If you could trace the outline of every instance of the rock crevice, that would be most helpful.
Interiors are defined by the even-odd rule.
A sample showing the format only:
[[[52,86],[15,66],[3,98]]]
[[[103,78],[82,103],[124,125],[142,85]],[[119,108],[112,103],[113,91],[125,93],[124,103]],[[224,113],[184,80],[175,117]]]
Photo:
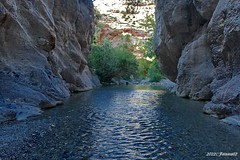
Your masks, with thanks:
[[[232,0],[188,0],[184,1],[170,0],[156,1],[156,27],[154,48],[162,70],[169,79],[177,83],[177,94],[183,97],[187,97],[197,100],[211,100],[204,106],[204,112],[215,115],[221,118],[240,113],[239,89],[240,85],[239,81],[240,65],[240,50],[239,46],[240,24],[240,5],[238,1]]]

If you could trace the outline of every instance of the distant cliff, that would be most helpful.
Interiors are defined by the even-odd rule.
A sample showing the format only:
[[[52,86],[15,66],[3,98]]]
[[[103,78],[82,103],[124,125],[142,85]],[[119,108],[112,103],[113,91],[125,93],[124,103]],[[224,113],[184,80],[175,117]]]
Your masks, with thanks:
[[[126,12],[128,4],[126,1],[114,0],[95,0],[94,5],[99,13],[100,19],[98,23],[96,31],[97,43],[99,44],[102,40],[104,38],[110,39],[114,47],[118,46],[122,41],[123,35],[129,35],[129,40],[133,43],[128,45],[132,45],[131,50],[135,56],[141,58],[143,55],[143,51],[139,48],[142,48],[138,46],[142,44],[149,38],[153,31],[149,32],[145,26],[144,28],[145,21],[147,16],[155,18],[153,17],[155,8],[154,0],[143,0],[132,10],[136,13],[131,14]]]
[[[204,112],[218,116],[220,118],[240,113],[240,27],[240,5],[239,1],[233,0],[210,0],[206,1],[200,0],[186,0],[182,1],[176,0],[156,0],[156,19],[157,23],[155,37],[154,48],[160,63],[160,67],[169,79],[176,82],[178,86],[177,91],[177,95],[184,97],[188,97],[197,100],[212,100],[204,106]]]
[[[53,0],[49,1],[43,0],[7,0],[0,2],[0,65],[0,121],[25,118],[26,116],[40,113],[39,105],[42,108],[49,108],[63,102],[64,99],[70,95],[70,92],[87,90],[100,85],[98,79],[91,74],[87,65],[87,59],[90,49],[91,40],[94,32],[93,19],[93,5],[91,0],[69,0],[65,1],[59,0]]]

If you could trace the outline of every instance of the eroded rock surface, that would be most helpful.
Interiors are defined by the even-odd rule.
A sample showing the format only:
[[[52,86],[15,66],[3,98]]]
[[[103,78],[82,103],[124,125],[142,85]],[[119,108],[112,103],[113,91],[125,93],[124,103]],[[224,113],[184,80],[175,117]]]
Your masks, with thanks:
[[[98,79],[90,73],[87,63],[87,58],[89,53],[92,36],[94,31],[93,24],[93,5],[91,0],[70,0],[66,1],[56,0],[35,0],[31,1],[25,0],[8,0],[0,2],[0,69],[0,119],[5,120],[17,119],[23,117],[18,115],[27,113],[24,116],[41,113],[41,110],[35,107],[47,108],[52,107],[63,102],[64,99],[69,96],[70,92],[86,90],[90,89],[99,85]]]
[[[169,79],[177,83],[177,92],[179,96],[191,98],[197,100],[212,100],[204,106],[204,112],[215,115],[221,118],[240,113],[240,54],[240,3],[235,0],[188,0],[184,1],[170,0],[164,0],[162,1],[156,1],[156,17],[157,23],[155,37],[154,47],[162,70]]]

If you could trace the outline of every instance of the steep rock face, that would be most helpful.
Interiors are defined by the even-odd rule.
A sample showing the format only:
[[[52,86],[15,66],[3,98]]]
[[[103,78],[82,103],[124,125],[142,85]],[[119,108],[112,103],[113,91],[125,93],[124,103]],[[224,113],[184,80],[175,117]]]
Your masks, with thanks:
[[[181,55],[181,52],[185,45],[193,39],[194,34],[198,29],[198,28],[204,24],[204,20],[195,9],[194,5],[192,1],[166,0],[156,1],[156,22],[155,43],[154,41],[155,48],[155,52],[160,62],[160,66],[162,71],[167,75],[170,80],[175,81],[177,76],[177,70],[178,60]]]
[[[232,0],[212,0],[208,1],[204,0],[187,0],[179,2],[175,0],[170,0],[168,1],[156,1],[156,16],[157,24],[155,36],[155,51],[158,57],[162,70],[170,80],[177,82],[178,86],[177,91],[178,95],[185,97],[189,97],[198,100],[211,100],[211,102],[207,103],[204,108],[204,112],[215,115],[221,118],[234,114],[240,114],[240,101],[239,97],[240,93],[240,81],[240,48],[239,44],[240,38],[240,5],[238,1]]]
[[[212,61],[215,67],[216,74],[212,83],[211,84],[211,88],[214,94],[212,98],[212,102],[205,105],[204,111],[207,113],[217,110],[218,115],[222,117],[226,115],[233,114],[240,114],[240,98],[239,100],[240,92],[240,30],[240,5],[238,1],[230,0],[226,1],[220,0],[210,21],[208,25],[209,31],[208,39],[212,54]],[[225,115],[221,115],[222,111]],[[219,110],[219,104],[221,107]]]
[[[208,100],[211,95],[210,84],[213,78],[214,74],[214,68],[212,63],[211,62],[211,57],[210,48],[207,44],[207,38],[206,29],[203,29],[203,31],[199,33],[193,41],[187,45],[185,47],[182,52],[182,54],[180,58],[179,57],[178,68],[177,82],[178,86],[177,90],[179,95],[183,97],[188,97],[188,96],[196,100]]]
[[[93,33],[93,5],[91,0],[71,0],[67,1],[53,0],[35,0],[31,1],[25,0],[9,0],[0,2],[0,65],[0,118],[4,120],[17,118],[39,113],[41,111],[36,106],[43,108],[51,107],[62,102],[65,98],[69,96],[69,91],[79,91],[89,89],[100,84],[98,79],[91,74],[87,65],[87,57],[89,53],[91,40]]]

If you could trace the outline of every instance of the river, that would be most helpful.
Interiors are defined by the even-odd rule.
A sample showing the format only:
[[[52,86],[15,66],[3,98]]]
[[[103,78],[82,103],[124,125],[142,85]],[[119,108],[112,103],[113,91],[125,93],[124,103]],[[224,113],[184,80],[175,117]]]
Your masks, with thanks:
[[[138,159],[174,159],[178,160],[185,159],[240,159],[239,155],[235,156],[224,156],[218,157],[221,153],[231,153],[236,152],[240,154],[240,128],[229,126],[210,116],[202,113],[202,108],[205,102],[199,102],[180,98],[165,91],[158,87],[144,86],[117,86],[113,87],[105,87],[85,92],[74,94],[64,105],[45,111],[42,116],[31,118],[26,122],[19,122],[11,124],[5,124],[0,134],[0,140],[3,130],[7,133],[13,125],[17,133],[8,136],[9,140],[18,134],[26,132],[23,136],[29,134],[27,138],[20,138],[21,144],[16,145],[23,148],[14,148],[18,154],[13,156],[18,159],[94,159],[117,159],[129,160]],[[32,126],[32,128],[24,129],[28,126]],[[41,124],[47,124],[43,128]],[[11,140],[6,144],[11,143]],[[7,150],[4,159],[7,155]]]

